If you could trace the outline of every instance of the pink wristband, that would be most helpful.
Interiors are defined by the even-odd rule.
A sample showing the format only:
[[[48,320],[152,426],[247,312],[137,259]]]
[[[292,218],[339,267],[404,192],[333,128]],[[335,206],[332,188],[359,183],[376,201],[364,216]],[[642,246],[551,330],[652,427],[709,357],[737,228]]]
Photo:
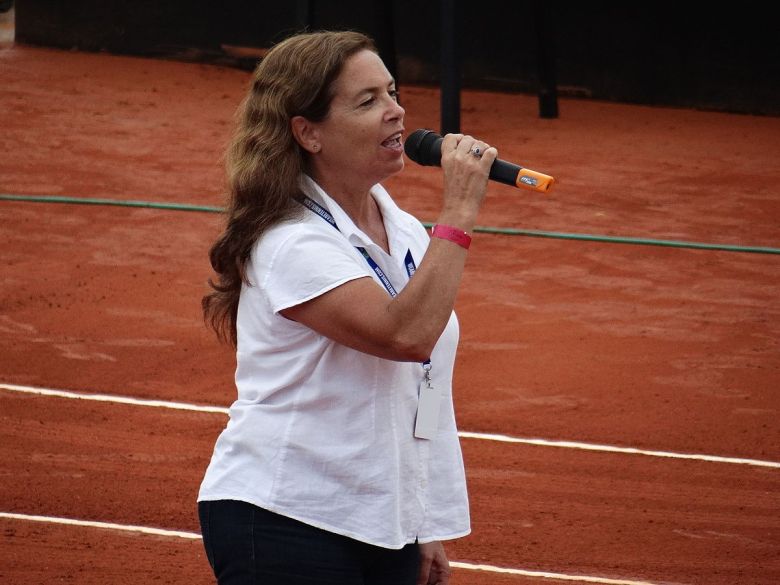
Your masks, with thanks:
[[[437,224],[433,226],[431,233],[432,237],[443,239],[453,242],[467,250],[469,249],[472,239],[468,233],[462,230],[450,226]]]

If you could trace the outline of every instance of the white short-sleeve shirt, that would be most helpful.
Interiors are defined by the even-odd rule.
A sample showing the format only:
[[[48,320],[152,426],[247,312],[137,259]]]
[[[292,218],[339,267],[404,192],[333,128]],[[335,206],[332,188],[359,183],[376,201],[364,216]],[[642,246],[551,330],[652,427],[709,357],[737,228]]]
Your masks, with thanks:
[[[452,374],[459,332],[454,312],[431,355],[431,379],[442,395],[437,436],[431,440],[414,438],[414,424],[423,369],[422,364],[387,360],[353,350],[280,315],[279,311],[314,298],[350,280],[369,277],[383,285],[355,246],[363,246],[400,293],[410,278],[404,260],[409,251],[417,265],[421,264],[430,238],[418,220],[398,208],[380,184],[371,191],[381,210],[389,241],[390,255],[370,240],[337,204],[308,177],[303,178],[304,193],[332,214],[338,230],[307,208],[299,220],[282,223],[268,230],[255,246],[246,270],[251,284],[242,288],[237,318],[237,400],[231,405],[229,422],[218,439],[199,493],[199,501],[226,499],[245,501],[302,522],[378,546],[401,549],[406,543],[453,539],[470,533],[465,476],[452,402]]]

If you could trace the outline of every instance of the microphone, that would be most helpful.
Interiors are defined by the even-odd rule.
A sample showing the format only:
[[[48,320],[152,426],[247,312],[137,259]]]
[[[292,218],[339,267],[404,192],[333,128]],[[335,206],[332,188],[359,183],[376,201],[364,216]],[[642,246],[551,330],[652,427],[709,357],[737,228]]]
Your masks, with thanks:
[[[500,159],[496,159],[490,169],[489,179],[516,187],[529,189],[540,192],[548,192],[555,180],[552,176],[543,174]],[[442,136],[430,130],[424,129],[418,129],[411,133],[406,140],[404,146],[405,153],[413,161],[424,166],[440,166],[441,160],[441,144],[443,140]]]

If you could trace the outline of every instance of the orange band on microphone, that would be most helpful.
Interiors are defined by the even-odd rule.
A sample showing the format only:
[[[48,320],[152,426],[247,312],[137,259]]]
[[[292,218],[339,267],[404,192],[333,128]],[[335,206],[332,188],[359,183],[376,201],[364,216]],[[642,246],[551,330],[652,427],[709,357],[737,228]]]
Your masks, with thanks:
[[[465,231],[450,226],[437,224],[433,226],[431,233],[433,237],[448,240],[468,250],[472,240],[471,236]]]
[[[547,192],[553,186],[555,179],[551,176],[528,169],[522,168],[518,173],[515,186],[541,192]]]

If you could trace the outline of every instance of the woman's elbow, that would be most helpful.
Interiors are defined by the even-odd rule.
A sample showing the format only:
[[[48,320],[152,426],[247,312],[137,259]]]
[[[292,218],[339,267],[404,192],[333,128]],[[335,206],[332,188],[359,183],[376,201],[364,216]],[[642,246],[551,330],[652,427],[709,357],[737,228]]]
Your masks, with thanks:
[[[420,362],[424,362],[429,359],[439,337],[415,335],[408,337],[398,336],[393,339],[391,343],[391,349],[397,361]]]

